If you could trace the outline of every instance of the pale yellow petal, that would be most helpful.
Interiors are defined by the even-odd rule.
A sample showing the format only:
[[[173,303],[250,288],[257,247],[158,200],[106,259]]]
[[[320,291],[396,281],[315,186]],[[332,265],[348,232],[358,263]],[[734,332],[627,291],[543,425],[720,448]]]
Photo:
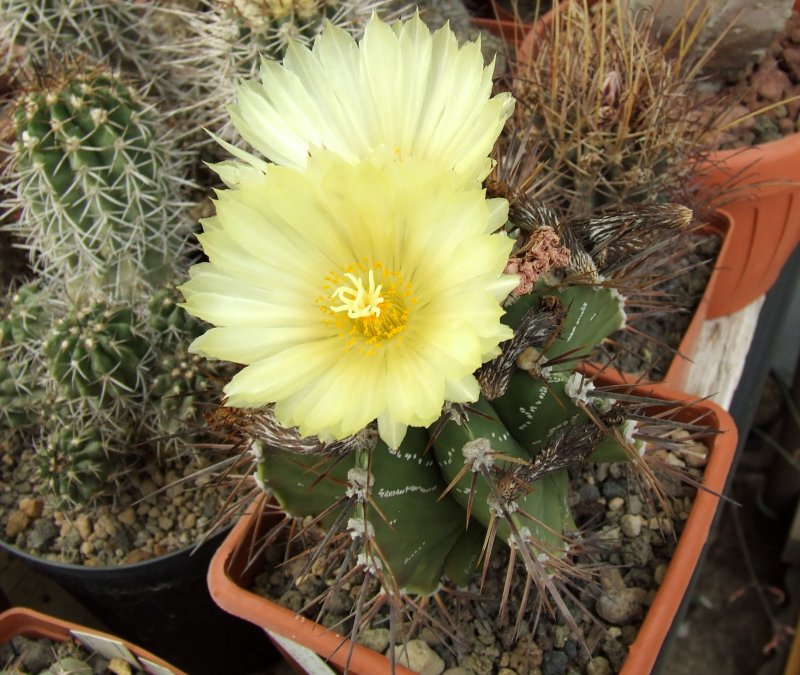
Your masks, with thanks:
[[[391,416],[387,411],[378,417],[378,428],[380,437],[389,448],[394,449],[399,448],[407,432],[408,425],[398,421]]]
[[[335,345],[339,344],[338,338],[329,338],[309,343],[295,345],[272,356],[249,365],[234,376],[224,389],[229,405],[236,407],[258,407],[288,397],[306,386],[318,377],[319,373],[332,366],[334,362]]]

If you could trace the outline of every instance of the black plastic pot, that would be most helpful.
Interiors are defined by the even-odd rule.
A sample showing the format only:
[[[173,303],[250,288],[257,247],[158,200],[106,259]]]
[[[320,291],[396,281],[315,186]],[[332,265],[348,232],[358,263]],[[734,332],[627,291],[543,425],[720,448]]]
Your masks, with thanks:
[[[0,540],[0,546],[19,558],[36,571],[54,581],[74,596],[117,634],[163,657],[193,675],[234,675],[252,672],[282,658],[270,645],[263,632],[250,624],[228,614],[217,607],[207,591],[206,575],[210,559],[230,528],[226,528],[212,537],[196,550],[192,547],[138,563],[116,567],[88,567],[52,562],[32,555]]]

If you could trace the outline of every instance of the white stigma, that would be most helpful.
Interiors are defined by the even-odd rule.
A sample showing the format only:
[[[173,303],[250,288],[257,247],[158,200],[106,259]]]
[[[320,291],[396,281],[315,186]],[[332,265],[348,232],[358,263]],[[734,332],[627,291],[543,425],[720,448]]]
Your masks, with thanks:
[[[351,281],[352,285],[342,285],[332,293],[331,297],[339,300],[343,304],[329,307],[334,312],[346,311],[349,318],[356,319],[371,316],[379,317],[381,313],[380,306],[385,299],[380,295],[382,288],[381,284],[375,285],[374,273],[371,269],[368,274],[369,287],[365,289],[362,279],[350,273],[344,275]]]

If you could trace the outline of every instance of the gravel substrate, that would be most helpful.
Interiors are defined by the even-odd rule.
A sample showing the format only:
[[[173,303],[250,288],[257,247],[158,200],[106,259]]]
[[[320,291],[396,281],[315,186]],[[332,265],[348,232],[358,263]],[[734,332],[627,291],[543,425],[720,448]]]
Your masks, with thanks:
[[[800,99],[780,103],[800,94],[800,12],[794,10],[784,29],[771,44],[762,60],[752,70],[743,73],[737,82],[727,82],[719,94],[726,96],[732,103],[723,123],[741,119],[756,111],[771,108],[765,113],[752,117],[718,135],[716,145],[721,149],[745,147],[775,140],[800,131]]]
[[[38,473],[34,453],[31,449],[16,450],[0,444],[0,535],[7,542],[44,559],[93,567],[132,564],[184,548],[198,542],[221,512],[224,499],[229,490],[208,485],[209,476],[200,476],[176,485],[177,480],[194,474],[207,465],[203,457],[165,458],[160,466],[149,466],[139,475],[126,476],[112,503],[88,507],[65,508],[55,499],[43,497],[37,491]]]
[[[145,675],[145,671],[131,666],[128,662],[121,659],[108,659],[99,654],[93,653],[74,640],[57,641],[46,638],[30,638],[23,636],[15,636],[10,642],[0,645],[0,672],[10,675],[17,674],[37,675],[42,674],[53,675],[60,674],[83,675]]]

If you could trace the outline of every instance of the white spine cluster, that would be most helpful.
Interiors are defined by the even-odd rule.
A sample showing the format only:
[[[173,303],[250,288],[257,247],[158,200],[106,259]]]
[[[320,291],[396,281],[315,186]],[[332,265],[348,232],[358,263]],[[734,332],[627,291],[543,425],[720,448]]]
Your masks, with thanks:
[[[495,463],[492,454],[493,451],[489,440],[485,438],[477,438],[463,445],[462,452],[466,462],[473,472],[478,472],[482,469],[490,469]]]
[[[577,404],[582,403],[587,405],[590,401],[589,393],[595,389],[595,385],[588,379],[580,373],[575,372],[569,377],[565,385],[565,393],[569,396],[571,400]]]
[[[373,478],[367,470],[359,468],[353,468],[348,471],[347,477],[349,485],[345,493],[348,498],[362,502],[366,499],[369,489],[373,483]]]

